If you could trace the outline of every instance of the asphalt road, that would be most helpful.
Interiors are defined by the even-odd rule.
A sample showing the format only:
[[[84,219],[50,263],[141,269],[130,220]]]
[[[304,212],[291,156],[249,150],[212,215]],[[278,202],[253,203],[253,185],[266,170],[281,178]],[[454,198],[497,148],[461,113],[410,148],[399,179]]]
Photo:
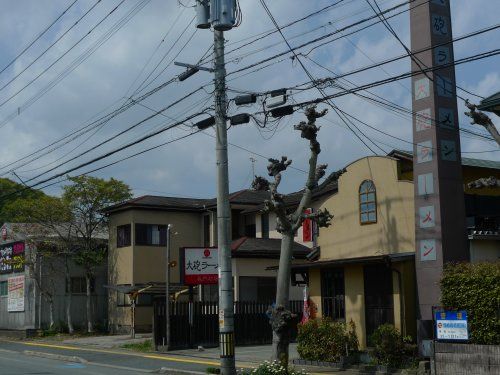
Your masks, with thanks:
[[[167,374],[184,373],[206,373],[207,367],[216,367],[218,363],[205,359],[196,359],[148,353],[134,353],[88,348],[79,348],[54,344],[47,344],[32,342],[0,341],[0,375],[13,374],[102,374],[149,373],[163,368]],[[60,359],[65,357],[77,357],[83,359],[85,363],[71,362]],[[55,355],[55,359],[49,359],[27,354],[26,351],[41,355]]]

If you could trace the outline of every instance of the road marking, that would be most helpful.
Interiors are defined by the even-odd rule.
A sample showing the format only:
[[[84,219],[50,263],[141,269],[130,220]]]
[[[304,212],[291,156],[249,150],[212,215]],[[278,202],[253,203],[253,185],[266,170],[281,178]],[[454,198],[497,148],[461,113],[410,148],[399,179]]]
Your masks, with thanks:
[[[141,357],[153,359],[158,359],[176,362],[192,363],[199,364],[212,365],[219,366],[220,364],[219,362],[211,361],[206,361],[187,359],[171,357],[167,357],[159,355],[144,355]]]
[[[150,354],[152,355],[125,352],[108,350],[97,349],[89,348],[83,348],[71,346],[51,344],[44,343],[30,342],[11,341],[7,340],[2,340],[0,341],[30,346],[39,347],[44,347],[56,349],[79,351],[83,351],[114,354],[139,357],[143,358],[156,359],[165,361],[185,363],[198,364],[204,365],[219,366],[220,362],[216,361],[202,360],[189,359],[167,356],[158,355]],[[237,368],[251,368],[252,366],[241,364],[237,364]]]

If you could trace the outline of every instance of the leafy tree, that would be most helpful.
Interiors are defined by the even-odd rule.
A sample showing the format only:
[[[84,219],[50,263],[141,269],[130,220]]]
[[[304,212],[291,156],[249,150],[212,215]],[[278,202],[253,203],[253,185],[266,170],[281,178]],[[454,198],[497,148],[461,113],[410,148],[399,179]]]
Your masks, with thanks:
[[[16,214],[11,212],[6,209],[9,205],[18,200],[22,200],[36,198],[40,198],[46,195],[42,192],[37,190],[31,189],[27,189],[22,185],[10,180],[6,178],[0,178],[0,196],[4,196],[18,191],[20,193],[4,198],[0,199],[0,225],[6,222],[11,222],[15,221]]]
[[[326,165],[317,165],[318,156],[321,151],[320,145],[316,138],[319,128],[316,124],[316,119],[325,116],[326,110],[317,113],[315,105],[306,109],[305,113],[308,121],[300,123],[293,128],[301,132],[301,137],[309,141],[310,152],[308,176],[300,202],[292,212],[284,201],[284,196],[278,192],[278,187],[281,181],[281,174],[293,162],[284,155],[281,160],[269,159],[268,174],[275,179],[272,183],[261,177],[256,177],[253,185],[255,189],[270,191],[271,199],[265,202],[265,211],[274,212],[277,217],[276,229],[282,236],[277,283],[276,305],[270,309],[270,320],[273,331],[273,338],[272,359],[278,361],[286,368],[288,364],[290,333],[293,315],[289,309],[289,290],[294,238],[297,231],[302,225],[305,219],[312,219],[321,227],[328,227],[333,216],[326,209],[307,214],[305,210],[310,206],[313,190],[318,186],[318,182],[325,174]]]
[[[24,233],[28,239],[27,244],[37,250],[29,253],[29,257],[26,261],[26,266],[30,269],[30,273],[42,295],[49,305],[50,322],[50,329],[53,325],[54,295],[53,279],[58,270],[54,267],[58,260],[62,260],[64,267],[64,274],[66,282],[66,289],[71,291],[71,281],[69,266],[72,256],[76,253],[77,244],[71,210],[65,201],[60,198],[43,195],[41,197],[35,198],[18,199],[6,205],[4,209],[5,214],[17,223],[29,223],[29,225],[14,224],[16,231]],[[66,298],[66,321],[69,333],[73,333],[73,327],[71,313],[71,293],[67,293]],[[40,268],[42,263],[51,270],[43,275],[44,281],[40,280]]]
[[[122,182],[114,179],[106,180],[85,175],[70,178],[70,184],[64,187],[62,199],[69,208],[72,216],[73,227],[76,232],[79,243],[78,250],[73,258],[76,263],[83,267],[85,271],[87,300],[86,304],[87,318],[87,332],[93,332],[93,324],[91,302],[91,281],[95,275],[96,268],[104,263],[107,253],[107,218],[101,211],[108,206],[130,199],[132,195],[129,186]]]
[[[5,207],[5,212],[18,222],[33,223],[38,224],[32,227],[30,236],[35,242],[40,257],[57,257],[64,260],[66,281],[66,289],[71,291],[71,278],[69,272],[69,265],[72,260],[84,269],[86,281],[86,292],[87,332],[93,332],[93,324],[91,300],[91,282],[94,278],[96,269],[105,262],[107,254],[107,217],[101,213],[105,207],[131,198],[130,188],[124,183],[112,178],[108,180],[87,176],[69,177],[70,184],[64,186],[61,198],[45,196],[40,197],[15,200]],[[73,331],[70,312],[71,304],[71,293],[67,293],[66,314],[69,331]]]

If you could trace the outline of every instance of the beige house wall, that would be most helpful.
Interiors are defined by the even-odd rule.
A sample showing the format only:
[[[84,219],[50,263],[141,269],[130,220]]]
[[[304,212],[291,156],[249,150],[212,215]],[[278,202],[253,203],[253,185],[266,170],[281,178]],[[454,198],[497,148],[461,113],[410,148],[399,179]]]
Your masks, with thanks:
[[[327,208],[334,216],[332,224],[329,228],[321,229],[318,244],[321,248],[321,259],[339,259],[372,256],[394,253],[413,252],[414,248],[415,237],[414,233],[413,182],[398,180],[398,168],[396,160],[388,157],[366,157],[347,166],[347,172],[339,178],[339,192],[322,203],[321,208]],[[364,180],[372,180],[376,186],[377,212],[377,222],[373,224],[360,225],[359,210],[359,187]]]
[[[263,259],[241,258],[232,258],[232,266],[233,276],[235,280],[234,291],[234,296],[235,300],[239,300],[239,295],[240,289],[239,282],[239,278],[243,276],[266,277],[277,277],[277,270],[266,270],[266,268],[271,267],[278,266],[280,260],[276,259]],[[303,300],[303,288],[301,287],[290,285],[290,300]]]
[[[394,325],[398,329],[405,335],[409,335],[415,338],[416,331],[415,320],[416,322],[415,309],[415,275],[414,266],[412,261],[392,264],[392,268],[401,272],[403,293],[401,298],[399,279],[397,273],[393,272]],[[366,348],[367,342],[365,312],[364,273],[363,264],[343,266],[344,272],[345,294],[345,320],[348,324],[351,320],[354,322],[359,343],[362,349]],[[311,301],[314,303],[318,317],[322,317],[321,290],[321,268],[315,268],[310,270],[309,276],[310,280],[309,289]]]
[[[135,224],[149,224],[166,225],[170,223],[175,223],[172,229],[171,240],[171,252],[170,259],[177,262],[177,266],[171,269],[170,282],[179,284],[180,278],[180,269],[179,248],[183,246],[187,247],[191,246],[196,247],[203,246],[203,221],[201,213],[172,212],[136,209],[110,214],[110,237],[108,258],[109,262],[109,285],[130,284],[138,284],[152,282],[165,282],[165,247],[153,246],[135,246]],[[130,329],[131,315],[129,307],[117,306],[116,291],[109,291],[108,307],[110,327],[124,331]],[[138,306],[136,312],[136,324],[138,330],[150,328],[152,320],[152,307],[146,306]],[[117,226],[131,224],[131,246],[127,247],[117,248]]]

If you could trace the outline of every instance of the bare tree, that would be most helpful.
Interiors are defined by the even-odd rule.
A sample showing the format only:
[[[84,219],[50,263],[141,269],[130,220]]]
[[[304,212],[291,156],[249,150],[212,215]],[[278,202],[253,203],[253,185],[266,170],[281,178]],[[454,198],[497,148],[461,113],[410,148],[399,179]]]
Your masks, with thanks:
[[[483,112],[477,110],[477,106],[473,104],[466,100],[465,104],[470,111],[464,114],[472,119],[471,124],[476,124],[484,127],[490,134],[494,139],[500,147],[500,135],[498,131],[493,122],[489,116]],[[493,176],[486,178],[481,178],[474,181],[468,184],[468,187],[472,189],[487,188],[491,188],[500,187],[500,180]]]
[[[500,135],[498,131],[489,116],[483,112],[477,110],[477,105],[473,104],[466,100],[465,104],[470,111],[464,114],[472,119],[471,124],[476,124],[484,127],[491,135],[500,147]]]
[[[301,132],[301,137],[309,141],[310,149],[309,168],[307,180],[299,204],[293,211],[289,210],[284,200],[284,196],[277,191],[282,177],[282,173],[293,162],[283,155],[280,160],[269,158],[268,174],[275,180],[271,182],[262,177],[256,177],[253,185],[254,189],[270,191],[270,200],[266,201],[264,211],[273,212],[277,215],[277,230],[282,236],[280,257],[277,284],[276,304],[270,308],[270,321],[273,333],[272,359],[280,361],[283,366],[288,366],[290,333],[292,323],[294,316],[289,309],[289,291],[294,239],[296,233],[306,219],[314,220],[321,227],[328,227],[333,216],[326,209],[317,211],[313,213],[304,213],[311,203],[313,191],[318,185],[318,181],[324,176],[327,165],[318,165],[317,162],[321,149],[316,137],[320,128],[316,124],[316,119],[324,116],[328,111],[316,112],[316,106],[306,108],[305,113],[308,121],[300,123],[293,127]]]

